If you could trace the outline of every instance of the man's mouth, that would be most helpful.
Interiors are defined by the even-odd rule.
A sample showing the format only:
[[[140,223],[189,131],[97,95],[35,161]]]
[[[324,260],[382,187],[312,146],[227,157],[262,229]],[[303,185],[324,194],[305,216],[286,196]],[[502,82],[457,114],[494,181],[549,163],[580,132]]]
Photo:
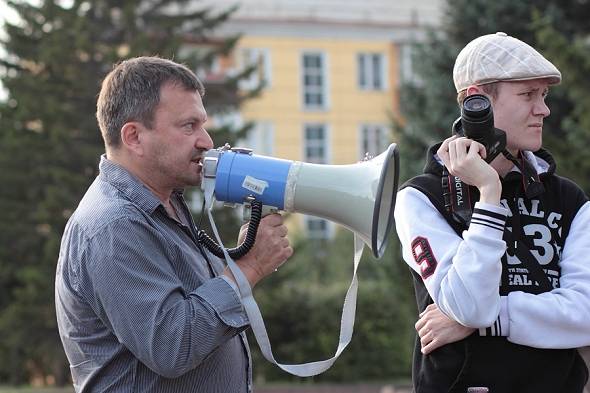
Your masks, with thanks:
[[[198,157],[193,159],[190,161],[198,165],[199,168],[203,168],[202,157]]]

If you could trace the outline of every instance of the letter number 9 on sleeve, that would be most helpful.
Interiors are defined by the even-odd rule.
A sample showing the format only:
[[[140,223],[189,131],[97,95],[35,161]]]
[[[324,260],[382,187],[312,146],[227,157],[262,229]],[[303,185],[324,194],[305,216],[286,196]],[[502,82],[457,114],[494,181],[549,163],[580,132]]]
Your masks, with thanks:
[[[411,244],[413,257],[416,262],[420,267],[420,273],[423,279],[427,278],[433,274],[437,266],[437,262],[433,254],[427,239],[423,237],[416,237]]]

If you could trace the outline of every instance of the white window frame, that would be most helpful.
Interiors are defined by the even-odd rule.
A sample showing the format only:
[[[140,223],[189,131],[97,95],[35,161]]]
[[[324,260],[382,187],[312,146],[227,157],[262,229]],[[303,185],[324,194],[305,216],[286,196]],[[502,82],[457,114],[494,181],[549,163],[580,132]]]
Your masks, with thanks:
[[[335,234],[335,224],[328,220],[321,218],[313,216],[305,215],[304,220],[305,232],[310,239],[324,240],[333,239]],[[325,228],[323,231],[319,230],[311,230],[309,225],[313,222],[319,222],[325,222]]]
[[[238,57],[237,61],[238,69],[242,71],[254,64],[257,64],[257,68],[251,72],[248,78],[245,78],[239,81],[239,88],[242,90],[253,90],[257,88],[261,82],[264,82],[264,90],[272,86],[272,66],[270,50],[266,48],[242,47],[238,49]]]
[[[367,91],[383,91],[387,90],[388,82],[388,64],[387,57],[384,53],[378,52],[362,52],[357,54],[356,60],[357,64],[357,84],[359,89]],[[374,67],[374,59],[376,58],[380,59],[380,69],[377,71],[380,82],[379,86],[375,86],[376,73]]]
[[[359,125],[358,132],[358,141],[359,159],[365,158],[367,152],[372,158],[382,153],[388,147],[391,142],[389,127],[383,124],[367,123],[363,123]],[[369,145],[367,151],[365,145]]]
[[[414,55],[416,48],[414,43],[406,43],[400,44],[399,53],[400,62],[399,71],[399,76],[398,80],[402,83],[410,83],[417,86],[422,86],[422,81],[418,74],[414,70]]]
[[[240,140],[240,146],[252,149],[254,154],[269,156],[274,156],[274,139],[275,131],[274,124],[270,121],[257,121],[249,131],[244,139]]]
[[[303,142],[303,149],[302,153],[303,161],[316,163],[327,164],[331,163],[331,152],[330,148],[331,144],[331,134],[329,124],[318,122],[309,123],[305,123],[303,127],[303,134],[302,138]],[[310,216],[305,216],[304,221],[305,231],[308,237],[314,239],[333,239],[335,230],[334,223],[318,217]],[[324,152],[324,156],[322,162],[318,162],[317,160],[311,161],[309,156],[307,154],[308,143],[307,134],[308,127],[319,127],[323,128],[323,134],[322,147]],[[325,231],[321,232],[315,231],[310,231],[310,222],[320,220],[325,223]]]
[[[328,57],[324,52],[315,50],[306,50],[301,52],[300,61],[301,100],[303,110],[310,111],[324,111],[329,109],[330,105],[329,94],[328,65]],[[305,60],[306,56],[317,56],[320,58],[321,64],[320,70],[316,72],[312,76],[317,75],[321,76],[322,85],[318,87],[314,86],[306,86],[305,80],[308,70],[305,66]],[[313,94],[320,94],[322,98],[322,104],[310,104],[306,102],[306,96],[308,93]],[[313,89],[310,93],[309,89]]]
[[[329,125],[325,123],[319,122],[309,122],[303,124],[302,137],[303,142],[302,145],[302,157],[304,162],[308,162],[326,164],[330,164],[332,159],[331,154],[331,134]],[[323,146],[324,153],[324,157],[323,162],[314,161],[310,161],[309,162],[310,158],[307,153],[308,146],[307,131],[309,127],[322,127],[324,131]]]

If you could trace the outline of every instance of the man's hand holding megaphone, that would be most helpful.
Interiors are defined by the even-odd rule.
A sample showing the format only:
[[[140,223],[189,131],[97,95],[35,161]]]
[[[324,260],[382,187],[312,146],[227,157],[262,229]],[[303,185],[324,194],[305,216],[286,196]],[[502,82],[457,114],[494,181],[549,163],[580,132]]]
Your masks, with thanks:
[[[256,241],[253,247],[246,255],[235,261],[244,274],[252,288],[256,285],[256,283],[276,270],[280,266],[293,254],[293,250],[287,237],[288,230],[283,221],[283,217],[279,214],[271,214],[262,218],[258,227]],[[238,244],[243,243],[248,228],[248,224],[244,224],[241,228],[238,240]],[[235,282],[233,275],[228,267],[226,267],[223,274],[231,279]]]

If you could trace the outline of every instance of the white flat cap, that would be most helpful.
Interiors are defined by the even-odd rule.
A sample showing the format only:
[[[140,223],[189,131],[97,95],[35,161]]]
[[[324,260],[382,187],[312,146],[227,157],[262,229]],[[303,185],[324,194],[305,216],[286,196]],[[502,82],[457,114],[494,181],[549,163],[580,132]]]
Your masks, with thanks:
[[[527,44],[502,32],[478,37],[466,45],[458,55],[453,70],[453,78],[457,92],[464,90],[471,85],[481,85],[501,81],[515,81],[548,78],[550,84],[558,84],[561,80],[561,73],[554,65],[533,48]]]

